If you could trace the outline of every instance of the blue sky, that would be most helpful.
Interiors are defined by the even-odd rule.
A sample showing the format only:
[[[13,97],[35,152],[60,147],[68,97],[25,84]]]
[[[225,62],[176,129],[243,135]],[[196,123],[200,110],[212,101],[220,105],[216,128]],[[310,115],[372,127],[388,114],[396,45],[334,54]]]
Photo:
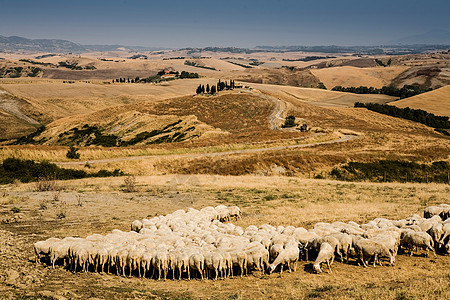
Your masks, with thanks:
[[[65,39],[84,44],[114,44],[165,47],[188,47],[221,46],[251,47],[259,45],[374,45],[398,38],[422,33],[435,29],[450,30],[450,0],[409,1],[403,0],[380,0],[376,1],[354,0],[275,0],[269,1],[240,0],[207,1],[201,0],[162,0],[158,1],[124,0],[72,0],[0,0],[0,35],[8,36],[15,35],[31,38],[52,38]]]

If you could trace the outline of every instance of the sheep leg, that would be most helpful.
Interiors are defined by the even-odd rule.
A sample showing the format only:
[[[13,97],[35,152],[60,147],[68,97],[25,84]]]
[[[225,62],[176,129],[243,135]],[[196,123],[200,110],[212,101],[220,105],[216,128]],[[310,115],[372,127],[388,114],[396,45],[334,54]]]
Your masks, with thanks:
[[[376,266],[377,258],[377,254],[375,254],[374,257],[373,267],[375,268]]]
[[[428,249],[432,251],[434,255],[434,258],[437,258],[436,253],[433,247],[429,246],[428,245],[427,252],[427,257],[428,255]]]
[[[360,257],[359,257],[362,263],[363,267],[367,267],[364,260],[364,256],[362,252],[360,253]]]
[[[327,261],[326,259],[327,264],[330,274],[332,273],[331,266],[329,258]]]

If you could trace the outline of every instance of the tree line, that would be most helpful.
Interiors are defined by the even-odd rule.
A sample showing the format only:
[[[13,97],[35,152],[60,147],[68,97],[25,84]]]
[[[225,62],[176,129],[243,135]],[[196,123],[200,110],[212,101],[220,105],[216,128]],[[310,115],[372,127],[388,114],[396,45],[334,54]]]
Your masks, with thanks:
[[[366,103],[356,102],[353,107],[361,107],[366,108],[372,111],[395,117],[406,119],[424,124],[425,125],[438,129],[450,129],[449,117],[445,116],[437,116],[424,110],[418,109],[412,109],[408,107],[404,108],[400,108],[395,106],[385,104],[371,103]]]
[[[336,91],[353,93],[360,94],[383,94],[387,95],[401,98],[401,99],[410,97],[426,92],[433,90],[429,89],[422,90],[419,86],[413,85],[405,85],[399,89],[392,86],[383,86],[381,89],[372,87],[361,86],[357,87],[348,87],[336,86],[332,88],[332,91]]]
[[[448,162],[442,161],[436,161],[431,164],[394,160],[378,160],[380,161],[368,162],[350,162],[338,167],[333,168],[329,175],[337,180],[354,181],[361,181],[368,180],[372,182],[391,182],[395,181],[400,182],[417,182],[421,183],[436,182],[442,182],[449,183],[450,165]]]
[[[219,79],[217,83],[217,85],[212,85],[211,87],[208,83],[206,86],[201,84],[196,88],[196,94],[210,94],[212,95],[218,92],[225,90],[231,90],[235,88],[235,82],[234,80],[230,80],[229,84],[227,81],[222,81]]]
[[[178,79],[185,79],[198,78],[200,77],[198,73],[183,71],[181,73],[177,71],[170,71],[166,73],[163,69],[162,71],[160,71],[155,75],[144,78],[137,77],[133,78],[121,78],[113,79],[112,82],[121,83],[147,83],[164,81]],[[174,75],[174,77],[172,78],[168,78],[164,79],[162,76],[166,74]]]
[[[88,173],[83,170],[78,170],[61,168],[54,164],[46,161],[40,162],[36,162],[32,160],[27,160],[15,158],[6,158],[0,165],[0,184],[9,184],[17,180],[24,183],[37,181],[43,178],[51,178],[55,180],[64,180],[77,179],[91,177],[100,177],[121,176],[125,174],[121,170],[117,169],[111,172],[103,169],[93,173]]]

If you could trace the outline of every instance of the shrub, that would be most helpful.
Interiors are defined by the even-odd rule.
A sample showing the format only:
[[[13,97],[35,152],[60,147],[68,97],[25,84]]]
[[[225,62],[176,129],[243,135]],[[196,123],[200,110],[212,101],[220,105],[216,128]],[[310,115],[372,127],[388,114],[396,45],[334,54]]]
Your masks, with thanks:
[[[17,213],[21,212],[21,209],[15,206],[11,208],[11,210],[13,213]]]
[[[287,128],[296,126],[295,120],[295,116],[287,116],[283,125],[282,124],[282,128]]]
[[[72,159],[79,159],[80,157],[80,153],[77,152],[79,149],[73,146],[71,146],[68,151],[66,155],[67,158]]]
[[[61,211],[57,213],[56,218],[58,219],[62,219],[66,217],[66,213],[63,211]]]
[[[333,177],[340,180],[349,180],[351,181],[366,180],[378,182],[387,181],[389,182],[394,181],[403,182],[407,179],[408,182],[448,182],[448,174],[450,171],[450,164],[445,161],[438,161],[431,164],[421,164],[414,162],[391,160],[381,160],[374,162],[350,162],[338,168],[337,167],[333,168],[330,174]]]
[[[35,190],[38,191],[56,191],[59,189],[55,178],[55,175],[51,176],[49,176],[41,177],[39,178],[35,185]]]
[[[122,176],[123,172],[118,169],[114,170],[113,172],[105,170],[101,170],[95,173],[88,173],[83,170],[77,170],[60,168],[55,164],[44,161],[45,162],[35,162],[32,160],[25,160],[14,158],[7,158],[0,165],[0,184],[10,184],[17,180],[24,183],[33,182],[38,182],[42,186],[37,186],[37,190],[48,190],[47,187],[56,180],[61,180],[78,179],[90,177],[101,177]]]
[[[135,192],[136,190],[136,180],[135,176],[131,175],[129,176],[127,176],[124,180],[125,189],[123,190],[126,192]]]

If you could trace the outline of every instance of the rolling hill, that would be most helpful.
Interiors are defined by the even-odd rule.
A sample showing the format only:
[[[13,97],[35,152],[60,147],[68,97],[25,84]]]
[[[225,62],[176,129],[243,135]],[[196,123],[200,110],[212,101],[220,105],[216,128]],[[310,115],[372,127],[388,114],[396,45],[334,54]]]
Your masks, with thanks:
[[[446,116],[450,117],[450,84],[441,88],[432,91],[408,98],[392,102],[391,104],[401,108],[408,107],[416,109],[421,109],[439,116]]]

